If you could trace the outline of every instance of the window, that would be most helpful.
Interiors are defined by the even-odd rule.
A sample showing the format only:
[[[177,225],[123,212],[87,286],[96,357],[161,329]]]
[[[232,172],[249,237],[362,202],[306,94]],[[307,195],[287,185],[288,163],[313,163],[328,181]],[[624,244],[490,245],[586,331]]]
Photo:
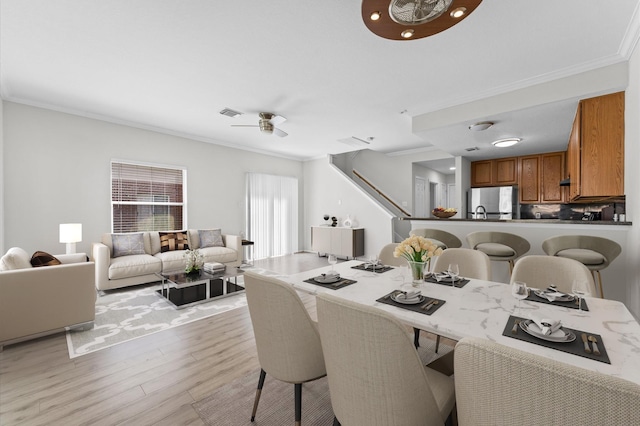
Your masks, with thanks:
[[[185,229],[186,172],[183,168],[155,166],[112,161],[111,166],[111,180],[112,232],[118,233],[148,231],[160,231]]]
[[[254,258],[259,259],[288,254],[296,252],[298,248],[298,178],[254,173],[247,173],[247,231],[248,239],[254,241]]]

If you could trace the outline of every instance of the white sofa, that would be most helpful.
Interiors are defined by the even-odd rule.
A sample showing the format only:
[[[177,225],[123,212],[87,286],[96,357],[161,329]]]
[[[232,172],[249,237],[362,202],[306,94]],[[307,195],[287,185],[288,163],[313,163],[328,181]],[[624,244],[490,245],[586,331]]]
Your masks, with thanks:
[[[101,242],[92,244],[92,259],[95,263],[95,285],[98,290],[107,290],[159,281],[157,273],[184,270],[186,265],[185,250],[177,250],[161,252],[160,232],[143,232],[144,254],[135,254],[117,257],[113,257],[114,252],[111,233],[102,234]],[[241,265],[242,259],[242,240],[240,236],[222,234],[224,247],[209,247],[201,248],[198,230],[190,229],[186,231],[190,250],[198,249],[204,258],[204,262],[219,262],[228,267],[237,267]]]
[[[51,266],[30,267],[30,256],[23,249],[13,247],[9,250],[0,263],[0,351],[6,345],[54,333],[67,329],[92,329],[95,316],[96,291],[94,283],[94,262],[87,262],[86,254],[62,255],[54,255],[63,264]],[[16,263],[18,255],[21,259]]]

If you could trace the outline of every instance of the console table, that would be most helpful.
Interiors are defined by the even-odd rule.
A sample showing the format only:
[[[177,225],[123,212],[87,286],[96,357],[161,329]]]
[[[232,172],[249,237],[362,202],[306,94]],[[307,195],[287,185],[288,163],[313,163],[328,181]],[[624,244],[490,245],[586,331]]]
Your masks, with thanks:
[[[333,254],[340,257],[351,258],[364,255],[364,228],[352,228],[324,226],[311,226],[311,242],[312,250],[318,252],[318,254]]]

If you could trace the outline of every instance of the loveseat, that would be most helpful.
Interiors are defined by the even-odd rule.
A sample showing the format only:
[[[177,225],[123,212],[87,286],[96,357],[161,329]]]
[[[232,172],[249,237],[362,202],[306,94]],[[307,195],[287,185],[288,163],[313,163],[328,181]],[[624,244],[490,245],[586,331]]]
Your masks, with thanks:
[[[95,285],[98,290],[107,290],[159,281],[158,273],[184,270],[186,265],[185,253],[187,249],[196,250],[201,254],[204,262],[217,262],[229,267],[239,267],[242,261],[242,240],[240,236],[222,234],[220,229],[190,229],[186,231],[146,232],[124,234],[106,233],[102,235],[101,242],[92,244],[92,259],[95,263]]]
[[[55,259],[62,263],[51,266],[32,267],[30,262],[32,258],[24,249],[13,247],[0,260],[0,352],[5,345],[50,334],[67,329],[92,329],[95,316],[95,304],[96,298],[94,262],[87,262],[86,254],[54,255]]]

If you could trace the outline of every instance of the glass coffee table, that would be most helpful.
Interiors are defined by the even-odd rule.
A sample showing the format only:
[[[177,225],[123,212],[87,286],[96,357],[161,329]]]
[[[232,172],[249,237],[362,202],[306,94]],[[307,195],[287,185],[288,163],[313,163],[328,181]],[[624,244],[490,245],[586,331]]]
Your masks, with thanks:
[[[201,270],[196,273],[187,274],[183,271],[177,271],[155,274],[162,280],[162,288],[156,291],[159,297],[163,298],[177,309],[183,309],[198,304],[230,296],[239,292],[244,291],[244,287],[237,284],[237,277],[245,273],[242,269],[235,267],[226,267],[223,271],[213,274],[205,272]]]

